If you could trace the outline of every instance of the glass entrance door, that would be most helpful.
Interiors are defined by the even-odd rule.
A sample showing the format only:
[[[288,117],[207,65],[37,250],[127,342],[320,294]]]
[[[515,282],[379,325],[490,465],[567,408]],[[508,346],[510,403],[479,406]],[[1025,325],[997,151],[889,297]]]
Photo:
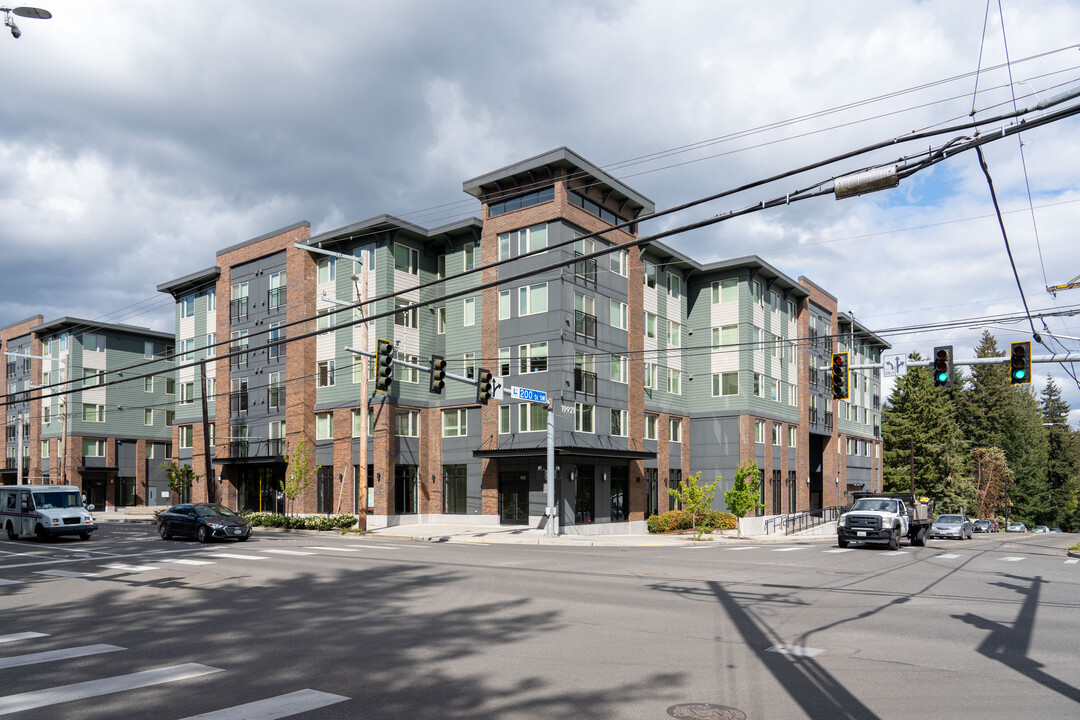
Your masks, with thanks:
[[[527,472],[512,472],[501,472],[499,476],[499,507],[501,524],[528,524],[528,507],[529,485]]]

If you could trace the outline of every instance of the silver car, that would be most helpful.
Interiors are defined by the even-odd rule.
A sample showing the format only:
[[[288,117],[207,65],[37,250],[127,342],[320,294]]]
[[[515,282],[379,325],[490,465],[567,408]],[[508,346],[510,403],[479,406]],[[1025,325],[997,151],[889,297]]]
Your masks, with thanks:
[[[934,538],[945,538],[970,539],[973,534],[973,526],[971,521],[963,515],[955,514],[944,514],[938,516],[931,527],[927,537]]]

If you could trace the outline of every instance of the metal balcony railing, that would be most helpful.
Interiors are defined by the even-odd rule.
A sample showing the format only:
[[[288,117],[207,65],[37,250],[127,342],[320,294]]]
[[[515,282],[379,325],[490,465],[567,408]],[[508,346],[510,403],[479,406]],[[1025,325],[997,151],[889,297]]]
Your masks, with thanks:
[[[575,313],[575,331],[577,335],[592,339],[596,339],[596,324],[597,320],[595,315],[589,314],[583,311],[577,310]]]
[[[287,288],[283,287],[269,289],[268,300],[268,306],[271,310],[286,306],[287,301]]]
[[[827,431],[831,431],[833,427],[833,413],[829,412],[825,412],[825,428]]]
[[[229,443],[231,458],[279,458],[284,456],[285,444],[285,439],[269,439],[265,440],[234,440]]]
[[[248,363],[248,353],[244,351],[248,350],[248,345],[246,343],[242,345],[236,344],[230,346],[230,353],[239,353],[230,357],[230,366],[234,368],[242,367],[246,367]]]
[[[268,391],[268,406],[274,408],[283,407],[286,402],[286,388],[282,387],[271,387]]]
[[[582,278],[588,282],[595,283],[597,279],[597,258],[588,258],[590,259],[580,260],[573,265],[575,276]],[[575,253],[575,256],[581,256],[583,253]]]
[[[235,320],[248,317],[248,298],[245,297],[230,300],[230,318]]]
[[[596,396],[597,376],[595,372],[585,371],[580,368],[574,368],[574,390],[588,395]]]
[[[247,391],[235,391],[230,393],[230,409],[232,413],[245,412],[248,410],[248,395]]]

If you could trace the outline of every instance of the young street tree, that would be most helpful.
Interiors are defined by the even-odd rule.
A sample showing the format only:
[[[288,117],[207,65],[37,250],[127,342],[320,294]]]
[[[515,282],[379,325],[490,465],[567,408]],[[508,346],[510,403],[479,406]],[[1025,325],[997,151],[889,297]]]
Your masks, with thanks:
[[[759,499],[759,482],[760,474],[757,462],[752,460],[737,467],[733,488],[725,493],[724,498],[729,511],[738,518],[743,518],[747,513],[766,507]]]
[[[308,444],[305,436],[302,433],[300,438],[288,459],[288,468],[285,479],[281,483],[282,492],[287,501],[286,514],[295,501],[308,486],[313,475],[318,472],[320,466],[313,464],[312,449]]]
[[[710,507],[715,497],[715,491],[721,479],[719,476],[713,483],[706,485],[700,485],[700,472],[680,481],[678,488],[668,488],[668,493],[680,503],[681,507],[691,513],[692,528],[696,529],[696,522]]]
[[[172,494],[177,498],[177,502],[190,502],[190,490],[193,484],[200,476],[196,474],[191,466],[186,464],[181,467],[175,462],[164,462],[160,464],[165,471],[168,486]]]

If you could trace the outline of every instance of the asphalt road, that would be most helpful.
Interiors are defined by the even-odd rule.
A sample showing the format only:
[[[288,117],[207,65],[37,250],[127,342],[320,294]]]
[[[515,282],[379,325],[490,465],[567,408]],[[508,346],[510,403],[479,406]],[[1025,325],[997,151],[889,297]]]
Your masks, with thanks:
[[[0,542],[0,717],[99,720],[118,718],[425,718],[485,720],[528,718],[873,718],[1080,717],[1079,564],[1064,553],[1077,535],[988,535],[965,541],[933,541],[925,548],[839,550],[833,543],[664,547],[577,547],[417,542],[319,535],[262,533],[244,544],[160,540],[149,525],[107,525],[91,540]]]

